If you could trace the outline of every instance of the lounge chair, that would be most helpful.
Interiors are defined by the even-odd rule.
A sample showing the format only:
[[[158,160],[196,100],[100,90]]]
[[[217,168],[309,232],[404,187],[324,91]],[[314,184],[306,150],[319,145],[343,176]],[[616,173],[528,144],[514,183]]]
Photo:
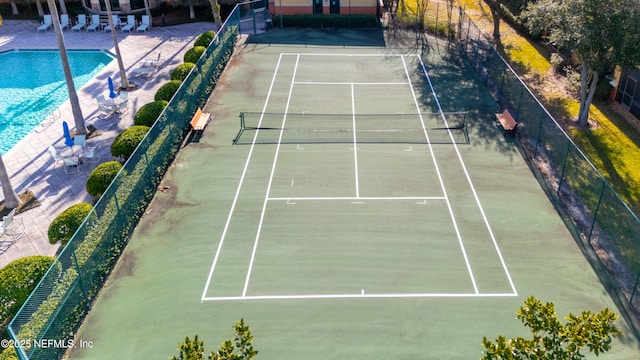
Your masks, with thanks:
[[[70,25],[69,18],[68,14],[62,14],[60,20],[60,28],[62,31],[69,27]]]
[[[154,68],[150,67],[139,67],[137,68],[132,70],[132,74],[135,76],[143,76],[150,77],[151,75],[155,70]]]
[[[120,18],[116,15],[112,15],[112,24],[107,24],[109,25],[105,26],[104,31],[105,32],[111,31],[111,26],[113,26],[116,31],[122,24]]]
[[[42,24],[37,28],[38,32],[42,31],[46,32],[49,28],[53,26],[52,21],[51,15],[44,15],[44,18]]]
[[[78,17],[78,22],[71,28],[72,32],[75,31],[82,31],[87,25],[86,19],[86,15],[84,14],[79,14]]]
[[[141,24],[137,27],[137,31],[140,32],[145,32],[151,27],[151,23],[150,18],[148,15],[143,15]]]
[[[158,55],[156,59],[145,59],[140,62],[142,68],[143,67],[147,68],[152,68],[156,70],[161,67],[161,66],[164,62],[164,60],[161,55],[161,53],[158,53]]]
[[[100,15],[94,14],[92,15],[91,16],[91,24],[87,27],[87,31],[95,31],[100,28],[101,25],[100,20]]]
[[[7,215],[3,217],[3,221],[0,224],[0,237],[5,235],[13,237],[13,241],[16,241],[24,235],[24,232],[12,232],[10,228],[15,228],[15,225],[11,224],[17,224],[14,217],[15,215],[15,209],[13,209]]]
[[[135,16],[133,15],[128,15],[127,18],[127,22],[121,29],[122,32],[126,32],[124,31],[130,32],[135,27],[136,23]]]

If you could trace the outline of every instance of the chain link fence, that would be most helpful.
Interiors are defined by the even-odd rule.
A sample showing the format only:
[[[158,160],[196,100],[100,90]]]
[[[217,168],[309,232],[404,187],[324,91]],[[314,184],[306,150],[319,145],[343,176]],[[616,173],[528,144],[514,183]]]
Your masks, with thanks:
[[[7,328],[12,339],[23,346],[15,348],[21,360],[34,359],[48,360],[61,358],[68,349],[73,347],[75,334],[126,245],[134,229],[154,195],[161,180],[183,143],[189,131],[189,122],[198,108],[206,103],[233,51],[237,37],[242,32],[241,27],[247,29],[246,33],[254,33],[264,26],[264,8],[256,9],[251,5],[242,4],[236,6],[196,65],[135,151],[126,162],[118,175],[96,204],[77,232],[61,252],[52,266]]]
[[[459,21],[457,25],[458,49],[469,65],[473,66],[501,107],[508,110],[518,122],[517,143],[521,152],[576,239],[626,318],[638,330],[638,315],[640,307],[639,285],[640,277],[640,221],[636,215],[554,119],[497,51],[491,38],[482,32],[464,12],[459,10]]]

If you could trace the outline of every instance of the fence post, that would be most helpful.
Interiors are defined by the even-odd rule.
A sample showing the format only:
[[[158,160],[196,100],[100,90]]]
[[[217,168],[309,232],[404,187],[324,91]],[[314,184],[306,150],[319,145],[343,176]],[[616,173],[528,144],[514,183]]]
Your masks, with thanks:
[[[83,297],[87,298],[87,292],[86,287],[83,280],[80,268],[78,264],[77,257],[75,253],[75,243],[70,241],[70,249],[74,266],[75,267],[78,274],[78,280],[83,293]]]
[[[564,176],[566,168],[569,155],[569,152],[571,148],[571,143],[567,138],[567,149],[565,153],[565,157],[563,161],[562,169],[558,186],[557,195],[558,199],[560,199],[560,193],[564,180]]]
[[[602,184],[600,194],[598,200],[598,202],[594,211],[593,218],[587,238],[587,242],[589,242],[591,238],[596,222],[601,203],[604,193],[604,191],[606,187],[606,181],[602,179]]]

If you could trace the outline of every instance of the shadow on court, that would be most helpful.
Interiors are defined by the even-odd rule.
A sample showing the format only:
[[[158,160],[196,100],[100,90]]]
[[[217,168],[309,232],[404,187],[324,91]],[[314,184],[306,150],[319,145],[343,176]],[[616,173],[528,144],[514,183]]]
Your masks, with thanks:
[[[329,29],[306,29],[295,31],[282,31],[276,30],[261,34],[250,36],[246,42],[254,44],[283,44],[321,46],[365,46],[382,47],[386,46],[383,32],[381,29],[361,30]]]

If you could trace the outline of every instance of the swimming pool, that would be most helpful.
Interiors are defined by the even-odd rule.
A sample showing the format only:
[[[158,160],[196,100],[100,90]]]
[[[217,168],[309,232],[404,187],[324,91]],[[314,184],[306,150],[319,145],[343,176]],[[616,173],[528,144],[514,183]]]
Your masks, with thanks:
[[[69,98],[58,50],[14,50],[0,53],[0,68],[4,71],[0,78],[0,153],[6,153]],[[78,91],[113,59],[112,55],[107,52],[96,50],[68,50],[68,56],[76,90]]]

